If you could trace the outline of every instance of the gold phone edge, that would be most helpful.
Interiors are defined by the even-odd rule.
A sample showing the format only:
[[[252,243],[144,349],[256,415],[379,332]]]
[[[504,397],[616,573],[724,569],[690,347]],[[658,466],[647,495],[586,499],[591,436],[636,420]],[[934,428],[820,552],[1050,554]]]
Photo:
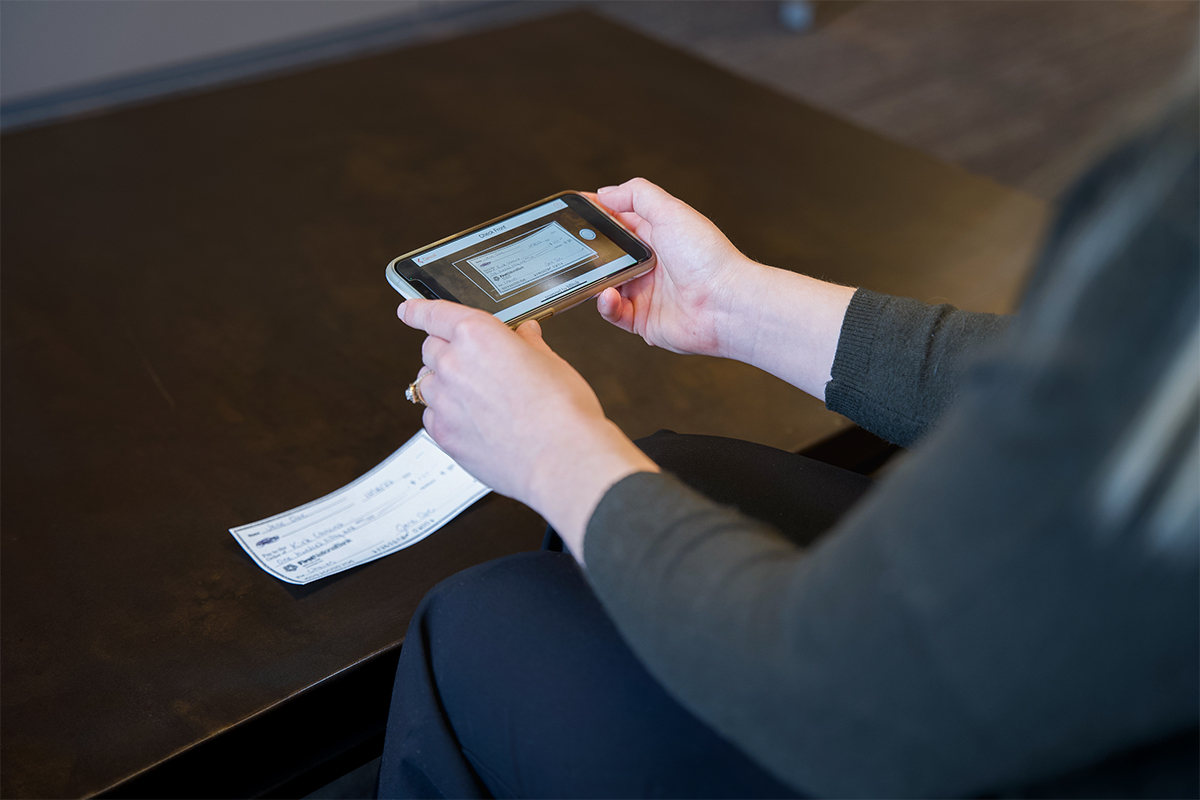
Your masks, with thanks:
[[[653,254],[647,261],[617,273],[599,283],[586,286],[561,298],[550,306],[537,309],[505,323],[514,329],[524,322],[531,320],[544,320],[583,303],[599,294],[608,288],[619,286],[650,271],[656,265],[656,259]]]

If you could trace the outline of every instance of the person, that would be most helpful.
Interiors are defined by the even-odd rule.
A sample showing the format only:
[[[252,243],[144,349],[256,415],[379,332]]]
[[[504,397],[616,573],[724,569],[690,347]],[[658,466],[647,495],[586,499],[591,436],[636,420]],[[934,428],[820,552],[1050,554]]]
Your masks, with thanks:
[[[864,427],[910,450],[879,482],[756,444],[662,432],[636,445],[609,421],[587,383],[543,342],[537,322],[512,330],[482,312],[442,301],[405,301],[397,312],[405,324],[423,330],[424,425],[441,447],[481,481],[543,514],[570,553],[525,553],[474,567],[438,585],[418,609],[402,647],[379,782],[380,796],[1197,796],[1200,654],[1200,456],[1197,441],[1200,387],[1197,105],[1179,105],[1162,125],[1098,164],[1066,197],[1015,318],[978,314],[836,285],[751,262],[702,214],[642,178],[599,190],[597,199],[655,248],[657,268],[596,301],[604,319],[667,350],[740,359],[800,387]]]

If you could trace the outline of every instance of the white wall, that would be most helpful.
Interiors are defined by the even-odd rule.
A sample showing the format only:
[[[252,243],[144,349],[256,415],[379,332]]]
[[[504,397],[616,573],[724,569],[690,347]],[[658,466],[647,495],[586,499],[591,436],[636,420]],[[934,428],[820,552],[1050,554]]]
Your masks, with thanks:
[[[421,14],[452,0],[3,0],[0,4],[0,103],[195,60],[326,32],[387,17]]]

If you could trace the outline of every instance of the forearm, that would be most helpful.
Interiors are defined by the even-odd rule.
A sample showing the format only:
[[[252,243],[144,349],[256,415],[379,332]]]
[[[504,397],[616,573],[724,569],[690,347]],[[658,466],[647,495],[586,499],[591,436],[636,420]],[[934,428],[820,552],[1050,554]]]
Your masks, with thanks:
[[[529,503],[557,532],[570,552],[583,564],[583,540],[587,524],[600,500],[612,486],[627,476],[639,472],[659,472],[660,468],[635,445],[612,423],[607,419],[580,426],[579,430],[564,433],[563,439],[570,444],[550,449],[538,459],[532,479]]]
[[[788,271],[747,262],[744,272],[745,278],[734,291],[728,292],[717,321],[720,356],[742,361],[762,369],[823,400],[836,353],[843,319],[856,289],[826,282]]]
[[[908,447],[930,429],[957,397],[963,369],[970,357],[996,342],[1008,327],[1009,318],[962,311],[947,305],[931,306],[919,301],[831,284],[795,273],[759,265],[747,260],[729,289],[713,305],[718,355],[750,363],[808,392],[863,427],[895,443]]]
[[[1126,743],[1145,742],[1195,723],[1195,576],[1169,561],[1130,557],[1130,551],[1097,548],[1093,530],[1070,522],[1084,517],[1044,491],[1048,474],[1073,497],[1090,482],[1095,446],[1081,459],[1067,445],[1085,425],[1054,425],[1057,436],[1028,438],[1029,407],[1012,396],[974,404],[901,465],[815,546],[803,552],[763,525],[697,495],[667,476],[633,475],[612,488],[593,514],[586,541],[589,582],[626,641],[651,673],[693,713],[791,785],[817,796],[975,796],[998,793],[1095,761]]]

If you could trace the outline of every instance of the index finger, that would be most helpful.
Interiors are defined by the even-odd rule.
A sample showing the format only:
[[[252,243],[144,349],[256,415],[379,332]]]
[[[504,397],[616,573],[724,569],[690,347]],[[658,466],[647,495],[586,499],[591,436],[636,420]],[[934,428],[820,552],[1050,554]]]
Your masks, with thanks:
[[[678,202],[673,196],[653,183],[643,178],[637,177],[615,187],[605,187],[596,194],[603,205],[615,212],[634,212],[651,222],[673,202]]]
[[[491,317],[486,312],[458,303],[445,300],[411,299],[401,303],[397,310],[398,317],[407,325],[443,339],[451,340],[453,330],[461,321],[476,316]]]

